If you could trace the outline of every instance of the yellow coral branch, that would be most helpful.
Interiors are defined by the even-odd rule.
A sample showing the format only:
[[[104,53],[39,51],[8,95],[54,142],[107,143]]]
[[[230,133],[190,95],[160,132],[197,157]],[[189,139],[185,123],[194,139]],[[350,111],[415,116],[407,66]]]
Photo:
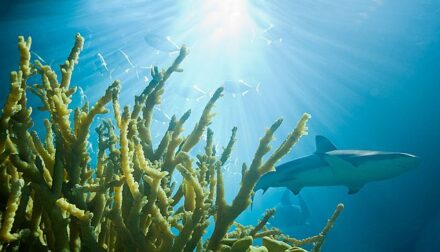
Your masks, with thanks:
[[[130,162],[132,155],[129,149],[129,145],[127,137],[128,133],[128,126],[130,119],[129,107],[125,107],[124,110],[119,127],[120,129],[120,134],[121,156],[121,169],[126,179],[127,184],[134,199],[140,199],[141,195],[139,191],[139,184],[135,180],[132,173],[133,172],[131,166]]]
[[[21,106],[18,102],[21,100],[23,92],[24,92],[23,88],[21,88],[22,79],[23,79],[22,73],[21,71],[17,72],[13,71],[10,75],[11,82],[10,83],[10,88],[8,96],[5,104],[2,110],[2,115],[0,120],[2,127],[5,127],[2,129],[6,129],[6,126],[11,116],[21,110]]]
[[[23,36],[19,36],[18,39],[18,46],[20,54],[20,58],[19,67],[21,71],[22,71],[25,78],[26,78],[31,75],[32,71],[31,72],[30,60],[31,56],[30,52],[30,48],[32,43],[32,41],[31,37],[29,37],[25,40]]]
[[[61,83],[61,87],[65,89],[69,87],[73,70],[74,70],[74,67],[78,62],[79,55],[83,48],[84,40],[84,38],[78,33],[75,38],[75,43],[68,57],[68,58],[63,65],[61,65],[62,78]]]
[[[257,226],[250,232],[250,234],[253,238],[257,233],[259,231],[266,225],[269,220],[275,213],[275,209],[271,208],[273,209],[267,209],[265,213],[263,219],[261,219]]]
[[[4,152],[6,144],[7,135],[8,123],[11,117],[22,109],[22,105],[18,102],[22,99],[22,96],[24,91],[22,87],[22,71],[17,72],[11,72],[10,79],[11,79],[10,86],[10,90],[5,104],[2,110],[2,114],[0,118],[0,154]]]
[[[335,210],[335,211],[329,220],[328,220],[326,225],[319,235],[320,239],[315,243],[313,248],[311,252],[317,252],[321,251],[321,248],[324,242],[325,238],[330,230],[332,229],[335,222],[338,217],[343,210],[344,209],[344,205],[340,203],[341,204],[338,204]]]
[[[225,184],[221,169],[231,155],[236,138],[237,128],[233,127],[231,136],[221,155],[217,155],[212,130],[207,128],[212,121],[215,102],[221,97],[223,88],[217,89],[205,107],[196,125],[186,137],[182,137],[183,125],[190,115],[189,110],[178,120],[173,116],[163,137],[155,150],[151,134],[151,125],[154,108],[160,101],[165,83],[174,72],[181,72],[180,65],[188,53],[188,49],[182,45],[179,55],[167,70],[151,69],[152,80],[136,99],[132,112],[127,106],[122,110],[119,103],[119,81],[112,83],[101,98],[91,107],[87,102],[80,108],[69,108],[76,87],[70,87],[73,72],[84,44],[84,38],[77,34],[71,52],[61,67],[60,80],[52,68],[37,61],[30,65],[30,52],[31,40],[20,37],[18,45],[20,53],[19,71],[11,73],[10,91],[0,119],[0,195],[8,197],[6,211],[0,212],[1,223],[0,236],[3,248],[17,250],[35,245],[40,249],[58,251],[79,250],[97,250],[117,251],[121,250],[180,251],[186,252],[207,250],[244,251],[301,251],[292,245],[305,242],[314,242],[316,252],[322,247],[323,241],[342,209],[340,205],[320,234],[303,240],[283,236],[279,230],[264,227],[274,211],[270,209],[255,227],[235,224],[236,229],[228,234],[229,229],[234,221],[250,204],[254,185],[263,174],[274,169],[275,163],[285,155],[307,130],[306,124],[311,116],[304,114],[295,128],[264,163],[263,158],[271,150],[270,143],[282,120],[278,120],[269,128],[261,139],[249,168],[243,163],[241,185],[238,193],[229,206],[225,199]],[[30,89],[42,102],[40,110],[49,112],[50,118],[43,122],[47,133],[43,142],[35,132],[29,133],[32,125],[31,108],[27,106],[26,89]],[[96,167],[92,167],[91,154],[88,150],[90,127],[96,115],[108,112],[106,106],[111,100],[113,107],[113,118],[105,120],[97,130],[99,149]],[[207,139],[204,151],[194,161],[190,153],[202,137],[207,129]],[[209,225],[212,216],[215,221],[214,231],[208,243],[202,238]],[[41,83],[28,88],[27,81],[37,71],[41,76]],[[184,179],[175,192],[173,173],[176,167]],[[23,228],[30,228],[32,236],[14,243],[10,243],[21,238]],[[253,247],[252,243],[258,238],[264,238],[263,247]],[[112,120],[116,121],[119,132],[115,133]]]
[[[224,88],[220,87],[215,92],[205,107],[203,112],[200,118],[198,124],[197,122],[193,130],[187,138],[184,143],[181,149],[184,152],[189,152],[200,140],[206,128],[211,122],[214,115],[211,111],[213,108],[216,101],[222,96],[223,89]]]
[[[249,170],[244,169],[243,172],[242,183],[238,193],[229,207],[224,200],[223,184],[221,176],[221,170],[217,169],[218,176],[217,177],[217,207],[218,205],[216,224],[207,248],[216,250],[220,244],[221,239],[225,236],[230,226],[242,211],[244,211],[251,202],[252,190],[260,177],[271,169],[274,162],[278,161],[281,157],[287,153],[305,131],[307,120],[311,117],[305,113],[298,123],[297,126],[278,149],[264,165],[262,165],[263,156],[270,151],[270,143],[273,137],[274,132],[278,129],[282,122],[282,119],[277,120],[266,132],[263,138],[260,139],[260,142]]]
[[[13,241],[19,238],[19,234],[11,234],[10,232],[12,228],[17,210],[20,202],[20,198],[22,193],[21,190],[24,185],[24,181],[21,179],[12,182],[11,193],[7,202],[6,210],[3,214],[3,222],[0,229],[0,239],[4,242],[8,243]]]
[[[297,143],[302,136],[307,135],[307,123],[311,116],[310,114],[304,113],[294,130],[293,130],[279,147],[271,156],[264,165],[259,168],[259,173],[265,173],[274,169],[274,164],[278,161],[290,151],[293,146]]]
[[[79,209],[76,205],[70,203],[64,198],[59,198],[61,199],[56,200],[56,205],[62,209],[63,210],[67,212],[72,216],[76,217],[78,219],[83,221],[87,221],[90,220],[93,216],[94,215],[90,212]]]

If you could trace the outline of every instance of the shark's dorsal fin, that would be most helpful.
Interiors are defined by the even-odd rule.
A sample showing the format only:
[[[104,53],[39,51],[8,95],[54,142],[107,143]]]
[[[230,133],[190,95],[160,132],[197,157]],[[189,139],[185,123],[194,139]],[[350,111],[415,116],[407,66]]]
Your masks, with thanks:
[[[317,135],[315,139],[316,145],[316,153],[324,153],[335,150],[337,149],[334,144],[329,141],[328,139],[323,136],[319,135]]]

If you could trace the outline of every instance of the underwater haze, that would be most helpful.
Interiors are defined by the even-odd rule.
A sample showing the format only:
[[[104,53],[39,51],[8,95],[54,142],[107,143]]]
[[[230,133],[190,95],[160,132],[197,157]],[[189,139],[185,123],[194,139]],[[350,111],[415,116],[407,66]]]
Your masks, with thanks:
[[[224,86],[224,96],[215,107],[216,119],[211,126],[219,149],[226,146],[232,127],[238,126],[236,149],[224,169],[226,198],[229,202],[239,189],[242,163],[249,162],[266,128],[279,118],[284,118],[284,125],[277,131],[274,146],[278,146],[304,112],[312,114],[308,127],[308,133],[278,164],[315,153],[315,135],[327,136],[339,149],[371,150],[409,153],[420,158],[421,164],[417,168],[390,179],[368,183],[357,193],[348,195],[346,186],[303,187],[298,197],[282,188],[270,188],[263,194],[261,190],[255,193],[252,206],[239,216],[238,221],[246,225],[255,223],[268,208],[280,209],[269,223],[298,238],[303,238],[319,233],[338,203],[343,203],[346,207],[326,239],[323,251],[353,252],[384,251],[440,251],[440,166],[440,1],[343,0],[339,1],[320,0],[272,1],[252,0],[162,1],[81,0],[53,1],[0,0],[0,103],[4,104],[8,95],[9,72],[15,69],[19,59],[16,46],[17,36],[32,36],[32,57],[55,68],[64,61],[78,32],[85,38],[84,48],[72,78],[72,84],[82,88],[73,96],[73,105],[83,105],[86,98],[94,103],[114,80],[121,80],[121,105],[133,105],[132,98],[141,92],[151,78],[150,73],[152,66],[167,67],[173,62],[183,44],[189,48],[190,53],[182,64],[183,72],[174,74],[166,85],[161,105],[155,110],[152,136],[154,142],[158,142],[173,115],[180,115],[189,109],[193,111],[185,129],[190,130],[217,87]],[[97,137],[92,130],[90,152],[97,151]],[[29,103],[33,106],[41,106],[37,98],[29,95]],[[35,118],[47,116],[35,109],[31,115]],[[43,125],[34,125],[39,134],[45,131]],[[199,143],[195,151],[205,147]],[[98,127],[99,119],[91,127]],[[282,225],[284,221],[293,225]]]

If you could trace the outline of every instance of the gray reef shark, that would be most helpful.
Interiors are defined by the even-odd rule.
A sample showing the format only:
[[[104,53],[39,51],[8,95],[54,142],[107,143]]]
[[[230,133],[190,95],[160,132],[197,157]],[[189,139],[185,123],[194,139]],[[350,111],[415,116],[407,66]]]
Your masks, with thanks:
[[[303,187],[326,186],[333,186],[340,185],[347,186],[350,194],[356,193],[367,183],[374,181],[383,180],[395,177],[405,172],[416,168],[420,163],[420,159],[413,155],[404,153],[361,150],[339,150],[326,138],[322,136],[316,136],[316,150],[314,154],[300,158],[294,160],[280,165],[276,167],[275,171],[267,173],[261,177],[254,189],[255,192],[262,188],[265,192],[270,187],[288,187],[296,196]]]
[[[310,212],[308,207],[304,199],[298,194],[298,204],[294,204],[291,194],[290,190],[285,190],[281,198],[280,202],[275,208],[275,216],[271,217],[270,224],[283,230],[283,231],[291,229],[293,227],[303,226],[309,224],[308,220],[310,216]]]

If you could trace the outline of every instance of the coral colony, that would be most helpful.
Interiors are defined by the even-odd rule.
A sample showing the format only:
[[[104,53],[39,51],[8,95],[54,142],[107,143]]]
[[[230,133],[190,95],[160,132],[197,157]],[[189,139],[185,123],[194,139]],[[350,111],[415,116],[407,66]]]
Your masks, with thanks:
[[[213,132],[208,126],[212,121],[214,104],[222,95],[223,88],[217,89],[207,104],[198,122],[188,136],[182,136],[184,123],[190,115],[190,110],[179,117],[173,116],[166,132],[158,145],[153,147],[150,127],[155,106],[159,104],[166,82],[173,72],[182,72],[179,65],[189,53],[184,45],[170,68],[161,71],[156,67],[151,70],[152,79],[140,95],[136,96],[133,108],[121,108],[118,99],[120,85],[117,80],[109,86],[102,97],[91,107],[88,103],[73,110],[69,108],[72,96],[78,88],[70,86],[71,76],[83,46],[84,39],[78,34],[75,39],[75,43],[65,63],[60,66],[60,79],[52,68],[37,60],[30,62],[31,39],[18,38],[18,46],[20,55],[19,70],[11,72],[9,93],[0,118],[0,250],[51,251],[274,251],[307,251],[300,247],[309,246],[314,251],[320,251],[326,236],[344,207],[340,204],[319,235],[300,240],[282,234],[280,230],[266,226],[269,218],[275,214],[274,209],[268,210],[256,226],[244,226],[234,221],[250,204],[254,187],[262,175],[273,170],[275,163],[288,153],[306,131],[310,115],[304,114],[294,129],[268,158],[262,159],[271,149],[270,144],[274,133],[281,124],[282,120],[278,120],[267,130],[262,138],[250,165],[243,164],[241,185],[237,194],[230,204],[225,201],[222,167],[228,159],[235,143],[237,128],[233,128],[229,141],[222,153],[216,153],[213,141]],[[27,105],[27,89],[41,99],[42,106],[37,109],[48,112],[49,118],[35,123],[44,123],[46,131],[44,140],[31,130],[34,123],[31,117],[32,108]],[[112,106],[113,118],[101,121],[96,130],[98,141],[97,162],[96,167],[91,167],[91,158],[87,149],[91,123],[96,116],[108,112],[107,105]],[[206,132],[207,138],[204,152],[192,158],[189,153]],[[28,85],[26,80],[35,75],[41,76],[41,84]],[[171,176],[178,171],[184,179],[181,184],[172,183]],[[203,237],[210,225],[213,229],[211,236]]]

